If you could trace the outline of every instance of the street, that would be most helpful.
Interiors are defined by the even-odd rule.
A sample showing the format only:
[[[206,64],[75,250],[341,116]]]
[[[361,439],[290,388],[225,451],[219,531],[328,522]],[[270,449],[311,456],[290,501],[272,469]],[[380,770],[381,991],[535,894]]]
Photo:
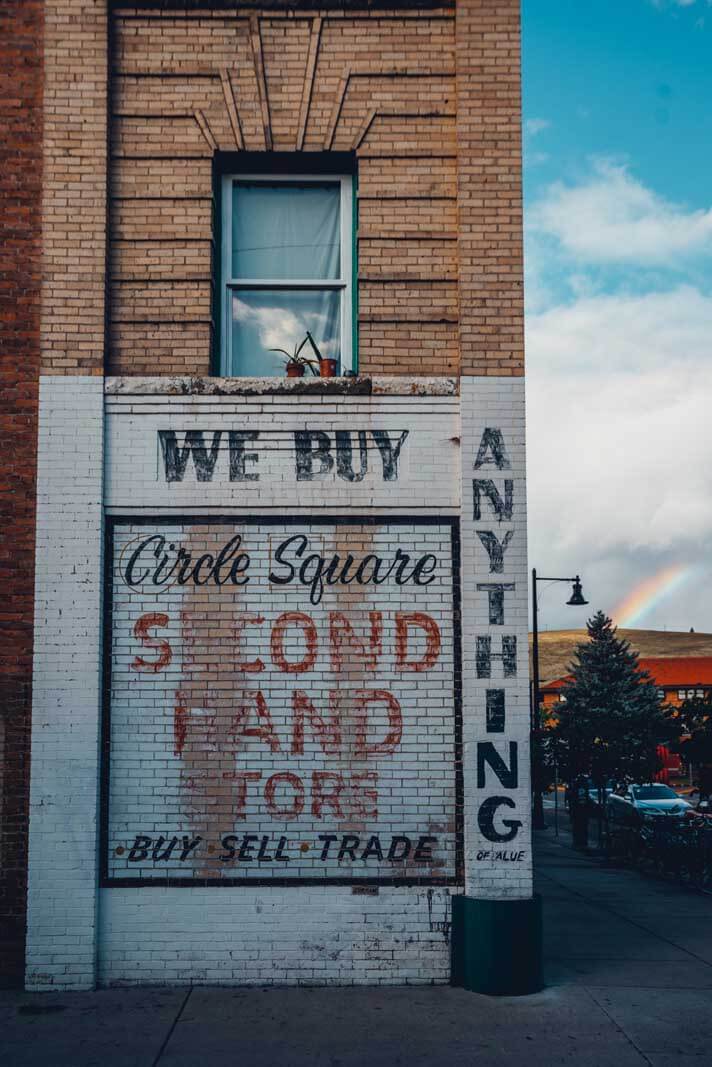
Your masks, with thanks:
[[[114,989],[85,994],[0,994],[2,1063],[8,1067],[190,1067],[221,1062],[252,1067],[370,1067],[456,1065],[538,1065],[574,1064],[578,1067],[702,1067],[710,1062],[712,1030],[712,899],[669,883],[656,881],[573,852],[564,832],[557,843],[550,828],[537,836],[537,884],[544,901],[547,988],[538,995],[520,998],[486,998],[448,987],[413,987]]]

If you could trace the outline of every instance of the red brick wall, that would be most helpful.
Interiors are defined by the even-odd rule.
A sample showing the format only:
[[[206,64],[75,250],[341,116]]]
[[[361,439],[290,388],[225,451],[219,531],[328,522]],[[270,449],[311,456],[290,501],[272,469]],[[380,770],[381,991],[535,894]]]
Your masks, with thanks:
[[[43,10],[41,0],[4,0],[0,7],[0,196],[0,396],[0,428],[3,462],[0,477],[0,718],[0,986],[22,981],[24,951],[29,743],[33,602],[37,393],[39,370],[39,330],[42,56]]]

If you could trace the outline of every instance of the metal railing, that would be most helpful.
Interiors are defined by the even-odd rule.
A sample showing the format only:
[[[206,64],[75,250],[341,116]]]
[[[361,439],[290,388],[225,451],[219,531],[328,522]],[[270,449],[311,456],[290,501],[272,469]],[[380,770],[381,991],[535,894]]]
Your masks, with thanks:
[[[712,821],[702,817],[675,818],[668,816],[661,816],[636,825],[627,825],[605,820],[603,825],[602,846],[608,860],[635,867],[647,873],[678,880],[682,884],[701,890],[712,891]]]

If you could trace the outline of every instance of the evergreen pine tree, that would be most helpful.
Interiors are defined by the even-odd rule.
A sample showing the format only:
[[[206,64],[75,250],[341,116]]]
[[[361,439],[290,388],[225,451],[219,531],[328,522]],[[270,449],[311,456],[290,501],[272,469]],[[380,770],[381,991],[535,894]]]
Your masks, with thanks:
[[[571,678],[562,688],[563,701],[557,711],[557,722],[552,730],[560,766],[570,782],[580,775],[590,776],[600,788],[611,778],[649,782],[658,767],[656,747],[670,732],[669,722],[664,714],[662,701],[650,676],[639,667],[637,654],[624,639],[619,638],[611,619],[600,611],[587,622],[589,641],[579,645],[576,651]]]

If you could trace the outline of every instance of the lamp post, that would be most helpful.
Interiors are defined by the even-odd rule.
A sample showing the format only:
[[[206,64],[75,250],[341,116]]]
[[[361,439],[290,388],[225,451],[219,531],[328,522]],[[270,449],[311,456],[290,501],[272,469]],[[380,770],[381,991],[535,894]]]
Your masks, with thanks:
[[[531,708],[532,771],[533,801],[532,824],[534,829],[545,829],[542,792],[538,765],[541,730],[539,706],[540,697],[537,582],[563,582],[572,584],[572,595],[566,603],[570,606],[584,606],[588,603],[583,596],[580,578],[577,574],[574,578],[544,578],[537,575],[536,569],[532,569],[532,636],[533,640],[532,655],[533,678]]]

